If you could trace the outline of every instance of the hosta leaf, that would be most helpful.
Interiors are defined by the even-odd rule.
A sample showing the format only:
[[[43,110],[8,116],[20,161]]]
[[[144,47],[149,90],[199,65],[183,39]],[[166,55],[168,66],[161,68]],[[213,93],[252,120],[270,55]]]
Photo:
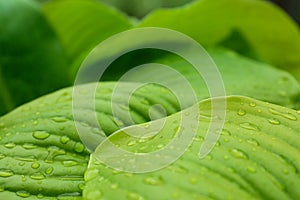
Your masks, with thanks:
[[[300,96],[300,85],[294,77],[285,71],[277,69],[270,65],[250,59],[227,50],[218,48],[220,49],[207,49],[209,54],[216,64],[222,76],[227,96],[228,95],[241,95],[250,97],[264,101],[266,101],[288,107],[297,108]],[[193,71],[191,66],[186,62],[177,58],[169,58],[169,60],[164,58],[157,62],[166,64],[176,69],[188,78],[194,87],[199,99],[205,99],[210,97],[204,81]],[[169,78],[171,83],[172,78]]]
[[[299,108],[300,92],[300,85],[294,77],[285,71],[276,68],[272,66],[240,55],[227,49],[219,48],[208,48],[206,49],[218,68],[222,77],[222,81],[224,82],[225,90],[227,95],[242,95],[292,108]],[[169,54],[163,51],[148,50],[132,53],[123,57],[115,62],[112,66],[109,67],[102,77],[105,80],[118,80],[121,76],[124,73],[131,68],[147,63],[157,63],[166,65],[176,70],[189,81],[199,99],[205,99],[210,97],[206,84],[202,76],[204,74],[199,74],[192,65],[185,60],[177,56]],[[149,79],[149,77],[155,77],[156,80],[163,80],[171,84],[180,86],[182,83],[179,78],[183,78],[180,76],[169,76],[166,80],[166,74],[160,72],[160,70],[153,67],[146,71],[148,72],[137,74],[128,81],[138,81],[142,82]],[[116,73],[116,68],[120,69]]]
[[[150,138],[142,140],[130,136],[125,133],[146,126],[145,124],[132,126],[114,133],[94,152],[85,176],[86,184],[83,195],[84,199],[174,199],[299,199],[300,195],[299,189],[300,179],[299,171],[300,167],[299,157],[300,153],[300,128],[299,124],[300,112],[290,109],[244,97],[237,96],[225,97],[227,104],[227,114],[224,127],[220,133],[220,138],[209,155],[202,159],[198,156],[200,147],[203,143],[209,123],[214,122],[219,116],[210,116],[211,108],[211,100],[205,100],[183,111],[170,116],[166,118],[165,125],[157,134]],[[181,117],[191,115],[200,108],[200,120],[196,135],[187,151],[185,151],[182,157],[167,167],[157,171],[139,174],[122,172],[111,168],[97,160],[96,156],[110,160],[121,164],[118,169],[135,166],[139,168],[147,163],[136,163],[136,159],[126,160],[126,157],[120,157],[112,153],[110,157],[105,157],[111,146],[111,142],[120,148],[129,152],[140,153],[144,154],[160,150],[165,147],[176,151],[177,146],[167,146],[176,138],[181,138],[182,131],[187,128],[183,123],[180,129],[175,127],[180,124]],[[159,155],[156,160],[151,160],[148,165],[160,162]],[[154,125],[162,120],[158,120],[146,124]],[[213,101],[223,101],[222,97]],[[218,105],[213,109],[219,109]]]
[[[58,1],[51,1],[43,5],[43,10],[45,15],[52,25],[58,34],[72,62],[77,60],[81,61],[87,52],[100,42],[110,36],[117,33],[131,28],[131,22],[122,14],[98,2],[91,0],[76,0],[72,1],[68,0],[62,0]]]
[[[298,56],[300,51],[300,40],[299,27],[281,10],[269,2],[256,0],[251,1],[247,0],[218,0],[214,1],[206,0],[200,0],[181,8],[171,9],[159,9],[150,14],[140,23],[139,27],[154,26],[169,28],[180,31],[190,36],[195,39],[203,45],[217,45],[232,36],[234,32],[239,32],[256,53],[264,60],[289,71],[300,81],[300,57]],[[243,49],[242,54],[249,49]]]
[[[74,122],[72,110],[72,96],[73,88],[68,88],[40,98],[20,107],[0,118],[0,199],[16,199],[24,197],[29,197],[33,199],[44,197],[56,197],[60,199],[80,197],[84,182],[83,175],[88,163],[89,154],[79,138]],[[152,84],[142,87],[134,92],[128,106],[126,100],[121,98],[115,100],[111,99],[113,90],[116,84],[112,82],[108,83],[102,83],[97,87],[95,109],[102,129],[91,123],[90,117],[93,112],[93,105],[88,104],[87,100],[92,94],[94,84],[77,86],[82,95],[78,96],[82,103],[76,108],[81,110],[83,115],[80,123],[88,132],[96,137],[103,134],[109,134],[117,130],[121,127],[130,125],[124,118],[121,111],[115,111],[115,115],[112,115],[111,102],[123,109],[130,112],[133,119],[137,124],[151,120],[148,111],[152,105],[159,104],[164,106],[166,114],[170,114],[179,110],[178,104],[176,99],[172,93],[160,86]],[[125,93],[132,92],[129,89],[136,84],[133,83],[121,83],[121,92]],[[152,113],[159,112],[159,109],[152,108]],[[153,119],[161,117],[159,114],[157,115],[151,115]],[[149,91],[155,92],[157,96],[153,97]]]
[[[41,95],[55,90],[61,87],[67,86],[70,82],[66,77],[66,56],[59,41],[56,38],[55,34],[47,21],[40,12],[38,6],[34,1],[28,0],[14,0],[8,1],[4,0],[0,0],[0,77],[0,113],[1,115],[19,105],[35,98]]]

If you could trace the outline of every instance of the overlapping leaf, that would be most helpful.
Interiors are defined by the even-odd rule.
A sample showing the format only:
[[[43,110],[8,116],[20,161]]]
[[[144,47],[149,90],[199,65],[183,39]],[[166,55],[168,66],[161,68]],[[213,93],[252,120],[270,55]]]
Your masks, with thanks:
[[[300,156],[299,141],[300,126],[299,128],[300,112],[245,97],[234,96],[227,98],[227,114],[225,124],[218,142],[210,154],[202,160],[197,156],[204,139],[209,123],[218,118],[217,116],[210,116],[211,110],[211,100],[206,100],[186,110],[167,117],[164,128],[155,135],[147,139],[142,139],[131,137],[121,130],[114,133],[105,142],[92,156],[91,162],[85,176],[87,183],[83,195],[84,199],[121,199],[125,197],[129,199],[249,199],[298,199],[300,195],[298,188],[300,181],[299,171],[300,167],[299,156]],[[157,151],[164,148],[178,148],[174,146],[168,146],[175,138],[180,137],[180,129],[184,130],[184,123],[180,128],[176,128],[180,123],[181,115],[191,115],[198,107],[200,108],[200,120],[196,135],[191,145],[181,158],[171,165],[158,171],[140,174],[125,173],[111,168],[99,162],[95,157],[106,149],[105,143],[112,143],[124,150],[135,153],[147,153]],[[134,159],[129,161],[123,158],[118,160],[122,166],[136,166],[142,163],[135,163]],[[143,125],[137,125],[126,128],[126,132],[133,131]],[[160,121],[152,121],[152,125]],[[151,160],[155,163],[160,161]]]

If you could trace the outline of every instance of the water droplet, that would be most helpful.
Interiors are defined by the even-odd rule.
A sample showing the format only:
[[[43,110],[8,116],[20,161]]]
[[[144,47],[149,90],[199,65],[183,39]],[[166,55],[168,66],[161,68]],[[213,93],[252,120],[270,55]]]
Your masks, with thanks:
[[[67,136],[63,136],[60,138],[60,142],[63,144],[65,144],[70,141],[70,138]]]
[[[256,140],[252,138],[248,139],[247,138],[247,142],[250,144],[257,146],[259,146],[259,142]]]
[[[36,169],[40,167],[40,164],[36,162],[34,163],[32,163],[31,167],[34,169]]]
[[[251,102],[249,105],[252,107],[256,107],[256,103],[255,102]]]
[[[229,142],[230,141],[229,138],[224,138],[224,142]]]
[[[273,124],[274,125],[279,125],[280,123],[280,121],[274,118],[272,119],[268,119],[269,123]]]
[[[149,177],[145,178],[143,182],[146,184],[151,185],[161,185],[162,183],[162,179],[160,178],[152,177]]]
[[[63,123],[68,121],[69,120],[65,117],[57,116],[58,117],[53,117],[50,119],[54,122],[59,123]]]
[[[4,145],[5,147],[10,149],[16,147],[16,144],[12,143],[8,143]]]
[[[83,144],[81,143],[76,143],[74,149],[75,151],[79,153],[83,152],[85,148]]]
[[[27,179],[26,179],[25,175],[21,175],[22,179],[22,182],[26,182]]]
[[[287,169],[283,169],[282,172],[287,175],[288,173],[289,175],[289,170]]]
[[[160,144],[156,146],[158,147],[156,148],[160,149],[164,147],[164,145],[162,144]]]
[[[0,160],[5,158],[6,156],[5,155],[0,153]]]
[[[240,116],[244,116],[246,113],[247,112],[241,109],[236,113]]]
[[[84,183],[80,183],[78,186],[78,187],[80,190],[84,190],[85,186],[85,184]]]
[[[245,129],[250,130],[259,131],[260,129],[255,125],[251,123],[245,122],[246,123],[241,123],[240,126],[241,127]]]
[[[297,119],[297,117],[290,113],[283,113],[271,108],[271,109],[268,110],[272,113],[272,114],[280,116],[289,120],[296,121]]]
[[[30,156],[28,157],[15,157],[16,161],[17,160],[28,162],[33,162],[37,160],[33,157],[35,156]]]
[[[38,193],[37,198],[41,199],[45,197],[44,196],[43,194],[39,194]]]
[[[28,192],[23,190],[21,191],[17,191],[16,194],[18,196],[25,198],[29,197],[31,194]]]
[[[11,170],[5,169],[0,169],[0,177],[9,177],[14,175],[14,174]]]
[[[212,160],[213,159],[212,155],[207,155],[205,158],[209,160]]]
[[[32,133],[32,136],[37,139],[39,140],[43,140],[47,139],[50,135],[48,132],[44,131],[36,131]]]
[[[26,163],[22,161],[22,162],[17,163],[20,165],[18,166],[24,166],[25,164]]]
[[[37,148],[37,146],[33,144],[27,143],[26,143],[21,146],[25,149],[33,149]]]
[[[45,177],[42,173],[38,172],[39,173],[35,173],[31,175],[30,174],[30,178],[36,180],[41,180],[45,179]]]
[[[235,157],[235,158],[242,159],[248,159],[248,157],[245,153],[240,150],[236,149],[230,149],[229,151],[231,155]]]
[[[127,195],[127,199],[130,200],[144,200],[144,198],[138,194],[137,193],[129,192]]]
[[[227,136],[231,136],[231,132],[229,130],[223,129],[221,133],[221,135]]]
[[[224,160],[228,160],[230,157],[228,155],[224,155],[223,159],[224,157]]]
[[[246,170],[251,173],[256,173],[256,169],[254,167],[248,166]]]
[[[45,171],[45,173],[49,175],[50,174],[53,172],[53,167],[48,167]]]
[[[36,120],[31,123],[35,126],[38,125],[38,121]]]
[[[111,184],[111,189],[118,189],[119,185],[115,183],[113,184]]]
[[[128,146],[132,146],[136,144],[136,140],[132,140],[128,142],[127,145]]]
[[[78,162],[71,160],[64,160],[66,161],[62,161],[62,164],[67,167],[70,167],[78,165]]]

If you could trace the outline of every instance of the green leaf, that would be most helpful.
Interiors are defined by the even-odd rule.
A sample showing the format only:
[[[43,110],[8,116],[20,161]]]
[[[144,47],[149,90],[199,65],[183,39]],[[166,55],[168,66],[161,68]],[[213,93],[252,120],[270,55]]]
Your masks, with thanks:
[[[214,122],[219,117],[210,115],[212,107],[211,100],[206,100],[183,111],[167,117],[163,127],[158,133],[147,139],[140,140],[126,134],[146,126],[159,124],[161,120],[154,121],[146,124],[131,126],[113,133],[92,155],[88,170],[85,174],[86,186],[83,193],[83,198],[91,200],[96,199],[191,199],[272,199],[276,200],[291,199],[299,199],[300,169],[300,143],[299,128],[300,112],[290,109],[240,96],[224,97],[227,103],[225,124],[218,141],[209,155],[201,160],[198,155],[200,147],[203,143],[209,124]],[[184,139],[180,130],[186,129],[185,124],[178,128],[182,116],[188,116],[197,113],[198,107],[200,111],[200,120],[196,135],[182,157],[170,165],[157,171],[139,174],[123,172],[119,169],[134,166],[143,168],[147,163],[136,163],[136,159],[128,160],[113,153],[107,158],[120,163],[121,167],[117,169],[113,169],[98,161],[96,157],[110,151],[111,143],[128,152],[146,154],[150,152],[156,152],[164,148],[169,148],[175,152],[177,147],[168,146],[176,138]],[[160,162],[158,155],[157,159],[153,159],[148,164]],[[223,98],[213,99],[218,102],[224,100]],[[219,110],[219,106],[213,108]],[[148,134],[145,132],[140,135]]]
[[[69,84],[70,82],[66,77],[66,56],[52,29],[49,25],[47,21],[40,12],[38,6],[34,1],[16,0],[7,1],[5,0],[0,0],[0,47],[1,45],[0,54],[0,115],[25,102]]]
[[[218,49],[211,48],[206,50],[216,64],[221,74],[225,86],[226,94],[229,95],[241,95],[250,97],[264,101],[270,102],[284,106],[294,108],[298,107],[297,103],[300,96],[300,86],[296,79],[288,73],[282,70],[277,69],[270,65],[241,56],[231,51],[224,49],[217,48]],[[190,64],[181,59],[169,57],[169,60],[164,58],[157,61],[166,64],[178,70],[181,74],[185,75],[193,86],[196,93],[198,95],[198,99],[205,99],[210,97],[205,83],[195,72]],[[170,82],[175,82],[169,77]]]
[[[21,199],[29,196],[33,199],[44,197],[51,197],[75,199],[80,197],[84,183],[83,176],[88,164],[89,154],[82,143],[77,132],[79,126],[75,127],[72,106],[72,94],[74,87],[63,89],[52,94],[40,98],[18,108],[6,115],[0,118],[0,199]],[[96,91],[96,96],[95,111],[102,129],[98,128],[91,120],[93,113],[93,105],[90,105],[88,99],[93,97],[93,91],[94,83],[85,85],[77,86],[80,93],[78,97],[81,103],[76,109],[81,110],[82,119],[75,118],[82,128],[95,137],[99,137],[113,132],[125,126],[134,124],[126,121],[126,116],[123,111],[129,111],[135,123],[141,123],[151,120],[148,111],[153,105],[160,104],[164,106],[166,114],[174,113],[179,110],[177,100],[171,92],[160,86],[152,84],[141,87],[133,93],[128,106],[126,99],[112,99],[112,92],[116,85],[114,82],[100,83]],[[137,87],[137,83],[120,83],[121,90],[121,94],[128,94],[133,86]],[[152,110],[152,119],[163,117],[165,115],[160,114],[160,109],[154,107]],[[119,109],[112,114],[111,102],[113,102]],[[149,91],[155,92],[158,95],[154,98]]]
[[[206,0],[200,0],[181,8],[171,9],[159,9],[150,14],[140,23],[139,27],[152,26],[164,27],[180,31],[190,36],[203,45],[217,45],[227,39],[236,31],[240,33],[255,52],[259,56],[264,60],[274,65],[289,71],[300,81],[300,39],[299,28],[293,20],[283,11],[271,3],[266,1],[254,0],[218,0],[214,1]],[[244,53],[246,49],[239,53]]]
[[[292,108],[299,108],[300,88],[299,84],[295,78],[285,71],[276,68],[268,64],[245,57],[226,49],[218,47],[219,48],[207,48],[206,50],[216,64],[222,77],[227,95],[241,95],[251,97],[259,100],[266,101]],[[192,65],[182,58],[178,56],[162,51],[150,49],[145,50],[139,50],[123,56],[116,60],[105,72],[101,79],[102,80],[117,80],[122,77],[122,75],[132,68],[147,63],[157,63],[166,65],[177,71],[182,76],[168,76],[166,79],[166,74],[160,72],[160,70],[153,67],[146,72],[137,74],[130,81],[144,82],[142,80],[149,80],[149,77],[155,77],[156,80],[162,80],[170,85],[176,85],[179,89],[182,84],[182,77],[183,75],[192,86],[199,100],[210,98],[210,95],[206,84],[202,76],[204,74],[199,74]]]
[[[76,65],[83,60],[84,56],[96,45],[110,36],[122,31],[126,30],[132,27],[130,20],[120,13],[98,2],[91,0],[76,0],[72,1],[66,0],[62,0],[58,1],[51,1],[43,5],[43,10],[45,15],[55,29],[65,48],[70,58],[71,63]],[[73,69],[75,73],[77,69]]]

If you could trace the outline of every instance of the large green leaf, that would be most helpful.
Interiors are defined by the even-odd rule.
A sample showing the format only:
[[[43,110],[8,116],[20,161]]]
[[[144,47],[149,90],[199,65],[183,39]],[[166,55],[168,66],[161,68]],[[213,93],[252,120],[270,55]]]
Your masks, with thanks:
[[[206,50],[218,67],[224,83],[227,96],[228,95],[242,95],[292,108],[299,108],[300,90],[300,85],[294,77],[285,71],[276,68],[270,65],[240,55],[227,49],[219,48],[207,48]],[[137,66],[147,63],[155,63],[164,64],[175,70],[187,79],[193,87],[194,90],[199,100],[205,99],[210,97],[206,84],[203,78],[203,74],[199,74],[193,66],[185,60],[178,56],[162,51],[150,49],[145,50],[139,50],[123,56],[116,60],[105,72],[101,79],[102,80],[118,80],[125,73],[129,70]],[[161,80],[172,85],[176,85],[180,88],[182,84],[181,76],[168,76],[159,69],[152,67],[142,73],[137,74],[128,81],[134,81],[143,82],[143,80],[149,80],[149,77],[155,77],[156,80]],[[204,66],[203,69],[208,68]]]
[[[60,0],[58,1],[51,1],[44,4],[43,9],[45,15],[52,25],[58,34],[72,62],[81,62],[86,54],[96,45],[108,37],[117,33],[128,29],[132,27],[130,20],[120,13],[96,1],[92,0]]]
[[[300,81],[300,40],[299,27],[289,18],[287,14],[274,5],[267,1],[253,0],[217,0],[213,1],[207,0],[200,0],[181,8],[171,9],[159,9],[150,14],[140,23],[139,27],[152,26],[165,27],[180,31],[190,36],[195,39],[203,45],[216,45],[231,37],[231,41],[234,41],[232,37],[234,32],[240,33],[252,49],[264,60],[289,71]],[[248,49],[244,49],[239,53],[243,53]]]
[[[167,117],[163,128],[155,135],[146,139],[134,138],[125,133],[138,131],[142,127],[158,125],[161,120],[155,121],[145,124],[132,126],[114,133],[93,153],[88,169],[85,175],[86,185],[83,194],[84,199],[94,200],[105,199],[189,199],[272,199],[276,200],[291,199],[300,199],[299,189],[300,181],[300,163],[299,159],[300,153],[300,128],[299,124],[300,112],[286,108],[248,98],[237,96],[225,97],[227,104],[227,114],[224,127],[220,133],[220,137],[213,150],[204,159],[200,159],[198,155],[200,147],[203,143],[209,124],[219,118],[211,115],[211,100],[206,100],[183,111]],[[191,132],[196,131],[196,135],[190,145],[181,158],[165,168],[157,171],[139,174],[122,172],[118,170],[134,166],[138,169],[144,166],[158,163],[160,157],[139,164],[134,157],[120,157],[114,153],[110,154],[111,142],[125,151],[143,155],[166,148],[176,152],[178,146],[172,146],[171,142],[179,138],[183,141],[182,132],[187,128],[184,123],[178,129],[182,116],[192,116],[200,109],[199,127]],[[98,161],[96,157],[105,158],[107,152],[108,158],[101,161],[112,161],[120,164],[120,168],[113,169]],[[213,100],[222,102],[223,98]],[[146,135],[147,130],[139,136]],[[221,109],[217,105],[214,109]],[[162,153],[161,158],[164,158]]]
[[[8,1],[4,0],[0,0],[0,62],[0,115],[21,104],[33,99],[43,94],[53,91],[70,83],[66,76],[66,56],[59,41],[56,38],[55,34],[47,21],[40,12],[38,6],[34,1],[28,0],[14,0]]]
[[[72,96],[73,88],[68,88],[40,98],[20,107],[0,118],[0,199],[22,199],[22,197],[29,197],[33,199],[44,197],[59,197],[59,199],[80,197],[84,183],[83,176],[88,163],[89,155],[87,151],[79,138],[74,122],[72,107]],[[95,84],[82,85],[77,88],[81,95],[76,97],[80,98],[81,103],[77,108],[82,112],[82,118],[77,120],[87,133],[91,134],[95,137],[107,135],[125,126],[131,125],[130,124],[121,110],[129,111],[135,123],[141,123],[151,120],[148,112],[151,106],[159,103],[164,106],[166,114],[170,114],[179,110],[178,104],[176,99],[172,93],[160,86],[152,84],[140,88],[132,95],[129,106],[125,99],[112,99],[112,92],[117,83],[109,82],[107,83],[102,83],[97,87],[96,96],[95,111],[102,129],[97,128],[92,122],[91,118],[93,105],[88,104],[88,99],[94,95],[92,89]],[[121,93],[128,93],[135,83],[121,83]],[[152,119],[162,117],[159,108],[152,108]],[[115,103],[120,110],[112,114],[111,102]],[[148,91],[155,92],[158,96],[154,97]]]

